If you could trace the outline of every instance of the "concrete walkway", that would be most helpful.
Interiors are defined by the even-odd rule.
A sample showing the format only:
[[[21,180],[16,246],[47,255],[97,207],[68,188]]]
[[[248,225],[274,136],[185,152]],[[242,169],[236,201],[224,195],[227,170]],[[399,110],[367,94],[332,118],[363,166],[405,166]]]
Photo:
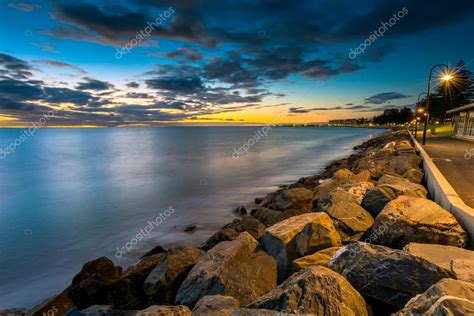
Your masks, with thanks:
[[[423,147],[432,159],[435,164],[467,206],[474,207],[474,142],[464,141],[447,137],[428,137],[426,143]],[[417,141],[421,141],[420,136]]]

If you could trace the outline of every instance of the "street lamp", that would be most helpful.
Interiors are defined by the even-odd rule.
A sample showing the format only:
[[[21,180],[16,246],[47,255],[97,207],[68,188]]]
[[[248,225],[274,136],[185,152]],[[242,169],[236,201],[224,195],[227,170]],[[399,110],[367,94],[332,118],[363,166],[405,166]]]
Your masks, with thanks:
[[[420,102],[420,97],[425,94],[427,93],[423,92],[418,95],[418,98],[415,109],[415,130],[414,134],[415,140],[417,137],[417,130],[418,124],[417,113],[423,113],[423,109],[422,108],[418,109],[418,106]]]
[[[429,120],[429,107],[430,97],[431,83],[432,73],[434,69],[441,66],[446,68],[446,74],[440,79],[445,80],[450,80],[454,77],[453,76],[449,74],[449,69],[448,65],[444,64],[437,64],[431,68],[429,75],[428,84],[427,96],[426,109],[425,118],[426,116],[423,132],[423,137],[422,144],[425,145],[426,141],[426,137],[427,127]]]

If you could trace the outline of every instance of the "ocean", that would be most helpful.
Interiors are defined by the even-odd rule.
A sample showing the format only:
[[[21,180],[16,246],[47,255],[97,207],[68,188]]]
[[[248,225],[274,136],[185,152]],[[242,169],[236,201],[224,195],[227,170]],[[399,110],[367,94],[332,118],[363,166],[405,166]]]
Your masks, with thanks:
[[[231,209],[245,204],[250,207],[255,197],[260,197],[302,177],[317,174],[330,162],[350,155],[354,146],[384,131],[356,128],[317,128],[253,127],[173,127],[151,128],[57,129],[40,129],[34,135],[26,136],[23,129],[0,129],[0,308],[30,307],[62,291],[85,262],[105,255],[124,268],[139,259],[145,252],[158,245],[165,247],[183,244],[199,245],[222,226],[236,218]],[[197,230],[192,233],[183,232],[187,225],[197,225]]]

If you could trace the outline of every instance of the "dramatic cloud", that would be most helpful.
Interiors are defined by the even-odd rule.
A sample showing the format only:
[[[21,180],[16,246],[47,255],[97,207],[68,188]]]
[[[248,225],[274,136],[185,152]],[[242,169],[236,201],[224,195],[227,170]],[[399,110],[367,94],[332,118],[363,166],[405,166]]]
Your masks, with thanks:
[[[385,93],[380,93],[372,96],[365,99],[366,104],[382,104],[392,100],[396,100],[406,98],[410,96],[406,95],[396,92],[387,92]]]
[[[193,49],[189,48],[180,48],[176,50],[176,51],[168,53],[165,56],[169,58],[176,58],[180,59],[184,61],[198,61],[203,59],[203,55],[197,51]]]
[[[34,63],[37,63],[51,66],[61,68],[68,68],[77,72],[81,74],[87,74],[87,72],[79,67],[76,66],[71,64],[58,61],[54,60],[35,60]]]
[[[85,82],[81,82],[77,85],[77,89],[82,90],[93,90],[97,91],[108,90],[112,89],[115,87],[113,85],[107,82],[94,79],[87,77],[84,78]]]

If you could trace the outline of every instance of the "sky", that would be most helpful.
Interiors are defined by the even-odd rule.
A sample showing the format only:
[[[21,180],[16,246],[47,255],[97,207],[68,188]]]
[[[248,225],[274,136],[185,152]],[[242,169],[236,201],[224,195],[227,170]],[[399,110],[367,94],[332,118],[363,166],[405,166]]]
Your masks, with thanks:
[[[426,91],[428,73],[433,64],[444,63],[452,66],[462,58],[473,71],[474,1],[470,0],[357,0],[324,0],[298,1],[276,0],[208,0],[26,1],[0,0],[0,127],[25,127],[35,123],[45,127],[156,126],[183,124],[194,124],[319,123],[333,119],[370,118],[388,108],[413,107],[419,94]]]

